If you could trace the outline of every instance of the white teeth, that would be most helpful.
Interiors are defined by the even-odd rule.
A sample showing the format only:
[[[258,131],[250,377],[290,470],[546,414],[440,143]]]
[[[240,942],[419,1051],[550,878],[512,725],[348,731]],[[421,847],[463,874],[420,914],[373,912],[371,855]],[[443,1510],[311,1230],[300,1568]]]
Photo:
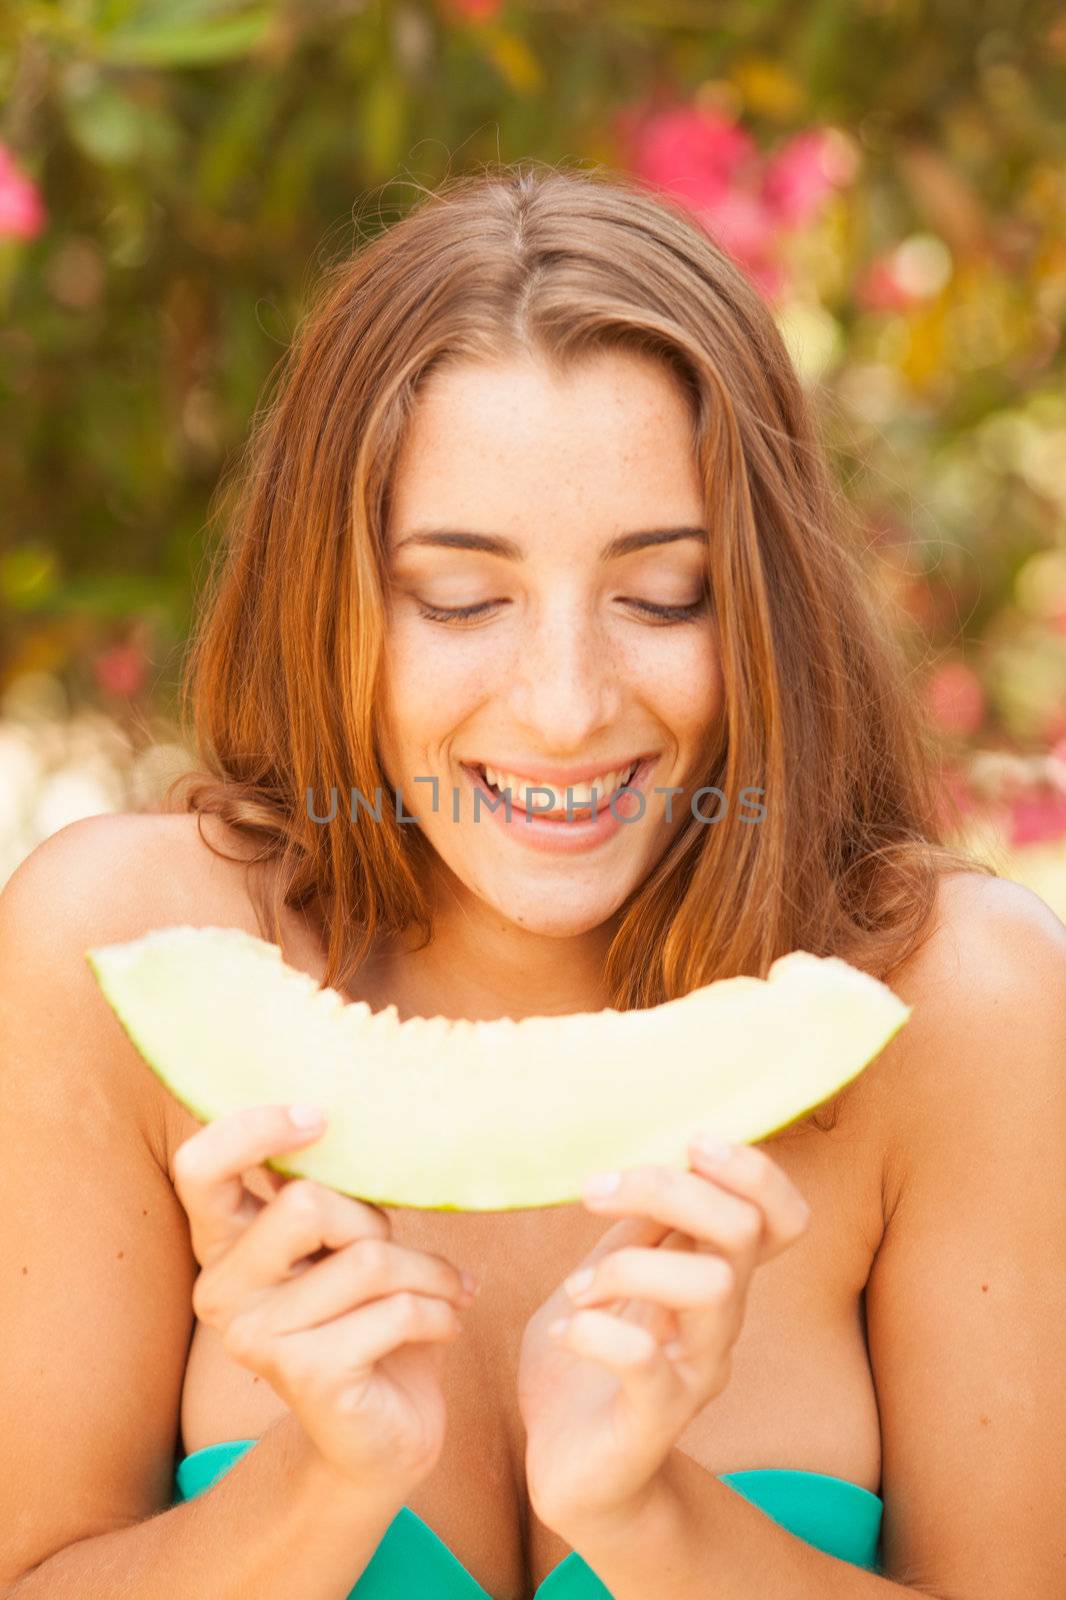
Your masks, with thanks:
[[[596,788],[597,806],[605,801],[631,777],[639,762],[634,762],[625,768],[607,772],[585,782],[562,785],[527,780],[492,768],[486,765],[483,769],[488,784],[503,792],[510,788],[512,802],[521,809],[547,816],[558,814],[565,815],[567,790],[572,795],[571,808],[576,809],[592,806],[592,788]],[[536,791],[550,790],[554,800],[560,802],[552,812],[543,810],[544,793],[535,793],[531,805],[526,797],[529,789]]]

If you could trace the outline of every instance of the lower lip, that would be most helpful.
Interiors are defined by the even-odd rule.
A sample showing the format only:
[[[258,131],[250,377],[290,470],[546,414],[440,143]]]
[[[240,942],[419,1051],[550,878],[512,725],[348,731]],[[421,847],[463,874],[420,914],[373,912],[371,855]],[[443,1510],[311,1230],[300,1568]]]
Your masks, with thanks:
[[[620,797],[614,804],[624,814],[618,818],[613,815],[610,804],[606,803],[593,819],[568,821],[565,817],[554,819],[525,812],[512,802],[511,821],[507,821],[506,808],[498,803],[501,797],[488,788],[480,773],[475,769],[463,766],[473,785],[498,808],[490,812],[487,805],[480,811],[512,838],[535,850],[551,852],[578,852],[596,847],[633,823],[625,820],[626,807],[635,808],[638,802],[629,796],[629,790],[641,789],[656,760],[654,756],[641,760],[623,792],[615,790]]]

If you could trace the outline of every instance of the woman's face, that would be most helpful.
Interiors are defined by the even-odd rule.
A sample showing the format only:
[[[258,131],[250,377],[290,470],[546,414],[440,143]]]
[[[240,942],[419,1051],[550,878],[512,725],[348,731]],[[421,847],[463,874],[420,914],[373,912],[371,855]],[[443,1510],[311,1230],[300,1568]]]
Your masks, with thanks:
[[[704,508],[684,392],[666,367],[642,355],[599,353],[564,378],[537,360],[487,366],[468,362],[433,374],[423,389],[398,466],[387,536],[389,578],[383,755],[388,776],[454,879],[451,891],[474,896],[525,930],[574,936],[603,924],[640,884],[689,816],[690,791],[705,781],[698,762],[721,703],[720,670],[705,582]],[[613,818],[606,802],[636,760],[634,783],[645,799],[618,797]],[[484,781],[485,767],[500,789],[511,788],[511,821]],[[614,549],[618,540],[655,531],[656,539]],[[563,812],[562,821],[542,816],[550,804]],[[444,613],[478,607],[467,619]],[[672,799],[655,787],[681,786]],[[587,788],[596,780],[595,817]]]

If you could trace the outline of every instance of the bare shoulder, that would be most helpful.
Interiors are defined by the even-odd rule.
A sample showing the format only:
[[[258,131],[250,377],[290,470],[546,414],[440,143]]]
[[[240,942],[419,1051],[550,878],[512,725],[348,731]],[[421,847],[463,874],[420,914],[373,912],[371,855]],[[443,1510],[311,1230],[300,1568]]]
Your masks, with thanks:
[[[4,897],[26,897],[45,892],[52,907],[93,927],[99,936],[132,938],[154,926],[182,920],[202,926],[222,912],[238,915],[242,923],[252,920],[245,885],[249,849],[241,836],[216,817],[182,813],[108,813],[74,821],[43,840],[20,864],[4,888]]]
[[[1046,964],[1050,976],[1066,964],[1066,926],[1036,893],[1011,879],[957,871],[941,878],[933,931],[900,981],[918,996],[942,990],[944,1004],[960,1009],[977,988],[991,997],[1006,997],[1025,981],[1028,969]]]
[[[119,1024],[100,999],[84,953],[94,945],[133,940],[157,927],[178,923],[239,925],[257,932],[240,862],[225,858],[239,850],[234,834],[214,818],[205,818],[202,835],[192,814],[112,813],[77,820],[47,837],[22,861],[0,891],[0,945],[11,995],[28,995],[43,976],[49,983],[48,1004],[69,1006],[73,1018],[114,1035],[99,1059],[110,1075],[109,1092],[134,1096],[157,1157],[166,1158],[157,1081],[147,1072]]]
[[[90,885],[94,891],[90,910],[105,916],[131,914],[163,905],[168,912],[184,904],[191,906],[213,884],[220,886],[232,878],[235,862],[223,860],[219,851],[238,856],[240,837],[217,818],[184,813],[127,813],[102,813],[70,823],[42,840],[24,859],[3,887],[4,895],[27,893],[30,881],[37,890],[48,884],[66,900],[70,911]]]
[[[914,957],[891,981],[891,986],[914,1010],[902,1035],[936,1041],[947,1062],[957,1057],[954,1045],[965,1047],[987,1037],[986,1030],[1008,1024],[1019,1029],[1018,1043],[1066,1012],[1066,927],[1039,895],[1013,880],[974,873],[952,873],[941,879],[931,934]],[[909,1094],[918,1086],[909,1080],[905,1086]]]
[[[913,1008],[910,1019],[885,1053],[887,1069],[879,1080],[886,1135],[886,1194],[901,1182],[903,1170],[926,1148],[933,1151],[945,1134],[980,1143],[1002,1116],[1039,1116],[1066,1080],[1066,927],[1038,895],[1012,880],[975,873],[952,873],[941,880],[932,932],[916,954],[890,981],[890,987]]]

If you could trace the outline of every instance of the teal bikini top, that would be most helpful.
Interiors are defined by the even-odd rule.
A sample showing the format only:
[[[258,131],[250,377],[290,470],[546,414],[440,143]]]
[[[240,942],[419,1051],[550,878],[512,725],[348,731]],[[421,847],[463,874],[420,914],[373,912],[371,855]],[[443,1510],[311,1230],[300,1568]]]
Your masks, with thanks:
[[[716,1475],[790,1532],[828,1554],[876,1572],[883,1503],[877,1495],[849,1481],[820,1473],[785,1469],[756,1469]],[[346,1600],[396,1600],[400,1596],[421,1596],[428,1600],[492,1600],[483,1588],[426,1523],[407,1507],[401,1507]],[[209,1488],[256,1440],[225,1441],[193,1452],[176,1464],[173,1503],[182,1503]],[[610,1592],[575,1550],[570,1552],[547,1576],[537,1590],[535,1600],[612,1600]]]

